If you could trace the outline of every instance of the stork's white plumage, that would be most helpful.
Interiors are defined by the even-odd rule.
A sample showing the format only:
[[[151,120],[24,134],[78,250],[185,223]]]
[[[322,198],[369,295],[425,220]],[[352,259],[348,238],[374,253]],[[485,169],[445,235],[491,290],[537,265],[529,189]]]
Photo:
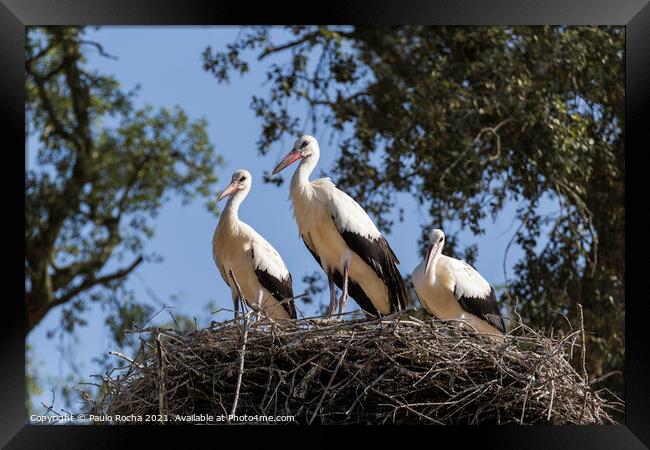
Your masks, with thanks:
[[[505,325],[498,306],[494,289],[475,269],[465,262],[441,254],[445,239],[444,233],[438,229],[433,229],[429,235],[429,247],[426,259],[413,270],[412,275],[413,283],[420,302],[427,312],[443,320],[457,319],[467,323],[479,333],[487,334],[496,340],[502,340],[502,334],[505,330]]]
[[[238,170],[233,174],[231,183],[219,196],[218,200],[230,197],[213,235],[212,244],[213,257],[222,277],[231,289],[233,302],[236,304],[238,297],[237,287],[231,275],[232,271],[246,301],[251,306],[255,305],[260,307],[263,313],[274,319],[296,318],[291,275],[278,252],[260,235],[251,227],[238,218],[238,208],[250,190],[252,182],[251,174],[245,170]]]
[[[371,314],[387,314],[405,308],[407,296],[402,278],[396,266],[399,262],[389,245],[365,211],[349,196],[337,188],[328,177],[309,182],[309,177],[318,162],[320,151],[317,140],[311,136],[301,136],[295,143],[293,148],[273,170],[274,175],[294,162],[300,160],[300,164],[292,178],[290,189],[290,194],[295,217],[301,237],[309,250],[328,276],[330,295],[329,315],[333,312],[336,302],[334,283],[344,291],[339,302],[339,313],[343,312],[349,293],[362,309]]]

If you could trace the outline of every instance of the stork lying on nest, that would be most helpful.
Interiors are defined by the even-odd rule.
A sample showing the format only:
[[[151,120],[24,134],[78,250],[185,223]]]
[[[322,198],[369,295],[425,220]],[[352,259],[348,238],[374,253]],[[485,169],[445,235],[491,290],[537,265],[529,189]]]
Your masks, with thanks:
[[[272,171],[274,175],[296,161],[300,163],[291,180],[290,193],[294,214],[302,240],[327,275],[330,294],[330,302],[327,314],[331,316],[336,306],[335,284],[343,291],[338,304],[339,315],[343,313],[349,294],[363,310],[374,315],[391,313],[403,309],[407,302],[407,294],[402,277],[396,266],[399,262],[395,254],[370,218],[357,202],[335,186],[328,177],[309,181],[309,177],[318,162],[320,151],[317,140],[311,136],[303,136],[296,140],[293,148]]]
[[[505,330],[505,325],[498,306],[494,289],[475,269],[465,262],[442,254],[445,238],[443,231],[439,229],[433,229],[429,234],[429,246],[426,259],[415,268],[412,274],[413,283],[420,302],[425,310],[430,314],[444,320],[457,319],[468,324],[479,333],[485,334],[497,341],[502,341]]]
[[[284,262],[279,254],[266,240],[247,224],[239,220],[238,213],[239,207],[250,191],[252,180],[251,174],[246,170],[238,170],[233,175],[230,185],[224,189],[218,197],[218,201],[230,197],[215,230],[212,241],[213,258],[223,279],[231,289],[233,302],[237,311],[237,303],[239,296],[239,289],[248,304],[259,309],[266,315],[273,319],[282,319],[297,318],[293,299],[292,278]]]

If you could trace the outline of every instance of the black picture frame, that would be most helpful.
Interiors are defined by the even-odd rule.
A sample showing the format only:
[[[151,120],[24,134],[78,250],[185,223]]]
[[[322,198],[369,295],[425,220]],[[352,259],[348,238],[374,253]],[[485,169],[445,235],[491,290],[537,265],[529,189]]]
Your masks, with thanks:
[[[644,251],[646,230],[632,231],[643,227],[643,205],[647,204],[643,190],[643,165],[633,166],[650,147],[645,133],[650,121],[650,6],[646,0],[609,1],[605,0],[549,0],[545,1],[501,0],[480,1],[464,0],[392,2],[388,0],[346,2],[335,0],[310,4],[303,2],[258,2],[254,3],[154,0],[100,2],[96,0],[0,0],[0,121],[4,131],[2,138],[4,223],[9,231],[5,236],[5,247],[10,249],[5,279],[11,288],[5,295],[0,336],[2,367],[0,406],[0,443],[8,448],[102,448],[135,443],[137,437],[145,438],[151,446],[158,439],[170,446],[175,441],[188,445],[198,445],[197,437],[213,439],[216,445],[227,433],[249,442],[251,427],[164,427],[153,432],[150,426],[46,426],[25,424],[25,331],[24,278],[19,269],[25,251],[20,242],[20,210],[24,211],[24,175],[17,168],[25,162],[18,149],[24,146],[24,55],[25,25],[179,25],[290,24],[366,24],[389,25],[412,24],[448,25],[624,25],[626,29],[626,107],[625,130],[626,162],[626,303],[625,424],[614,426],[531,426],[435,427],[414,431],[419,442],[441,445],[443,440],[454,447],[472,440],[486,448],[646,448],[650,443],[650,392],[649,351],[646,343],[643,305],[647,298],[642,289],[644,264],[627,264]],[[252,431],[269,441],[278,438],[284,445],[293,441],[299,444],[305,440],[337,443],[346,440],[340,433],[407,445],[414,441],[410,431],[394,428],[346,427],[342,430],[323,427],[252,427]],[[635,192],[640,193],[638,201],[633,198]]]

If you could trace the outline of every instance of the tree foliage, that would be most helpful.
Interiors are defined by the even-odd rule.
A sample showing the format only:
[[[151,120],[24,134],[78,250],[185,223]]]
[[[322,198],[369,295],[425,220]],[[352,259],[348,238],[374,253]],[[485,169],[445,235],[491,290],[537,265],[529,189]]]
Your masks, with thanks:
[[[29,331],[38,324],[49,311],[63,305],[63,326],[68,332],[81,322],[89,301],[98,302],[111,311],[106,319],[119,343],[125,326],[150,315],[150,307],[136,300],[124,287],[124,281],[144,261],[154,259],[155,255],[145,253],[144,244],[154,231],[153,219],[165,201],[174,193],[187,202],[197,195],[207,196],[216,180],[213,170],[222,163],[208,139],[205,120],[191,120],[181,108],[134,107],[135,91],[124,92],[114,78],[90,69],[87,63],[87,52],[96,51],[109,58],[100,43],[85,40],[85,29],[73,27],[29,28],[26,33],[26,113],[29,131],[26,140],[32,135],[37,138],[37,162],[26,170],[25,255],[25,298]]]
[[[253,97],[251,105],[263,123],[258,148],[263,155],[282,137],[307,131],[307,121],[321,136],[327,129],[337,136],[340,152],[331,171],[339,184],[365,206],[385,231],[391,229],[390,213],[399,207],[398,194],[409,193],[428,211],[432,224],[443,228],[452,221],[476,234],[483,234],[485,223],[499,215],[506,204],[515,204],[518,228],[512,240],[525,251],[508,282],[505,299],[518,299],[521,312],[533,326],[562,328],[561,312],[577,323],[577,302],[584,305],[586,327],[589,331],[588,360],[591,378],[623,368],[624,340],[624,91],[624,29],[613,27],[384,27],[294,26],[280,36],[269,27],[251,28],[221,53],[206,47],[203,68],[224,83],[234,73],[248,72],[247,54],[253,53],[261,61],[272,60],[267,67],[268,96]],[[556,212],[542,212],[539,204],[546,199],[557,206]],[[298,104],[308,106],[308,120],[296,113]],[[622,376],[609,383],[621,393]],[[282,179],[267,177],[267,181],[280,183]]]

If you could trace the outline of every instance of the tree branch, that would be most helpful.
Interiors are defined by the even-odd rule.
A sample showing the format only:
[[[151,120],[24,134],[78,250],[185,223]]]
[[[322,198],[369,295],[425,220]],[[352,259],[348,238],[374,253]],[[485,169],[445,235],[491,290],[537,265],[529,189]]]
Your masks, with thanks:
[[[81,293],[97,285],[107,285],[111,282],[125,277],[138,267],[144,260],[143,256],[139,256],[128,266],[118,270],[110,274],[99,277],[95,277],[94,275],[90,275],[76,287],[68,291],[63,295],[55,300],[48,309],[50,309],[55,306],[65,303]]]
[[[26,63],[26,72],[33,77],[35,83],[37,94],[42,105],[47,114],[48,118],[53,125],[54,131],[64,140],[70,140],[71,135],[65,128],[62,122],[60,121],[54,108],[51,100],[46,93],[45,78],[32,69],[30,63]]]
[[[67,83],[71,91],[71,95],[75,116],[77,120],[77,125],[75,128],[75,133],[81,144],[79,151],[86,154],[90,149],[91,145],[91,140],[89,128],[89,114],[88,110],[90,105],[88,89],[83,86],[79,69],[76,63],[79,59],[80,55],[79,50],[79,44],[65,38],[61,32],[55,31],[62,43],[64,56],[63,61],[66,78]]]
[[[54,48],[51,44],[41,49],[39,52],[32,56],[26,59],[26,65],[31,65],[31,63],[41,58],[47,54],[48,52]],[[29,51],[33,50],[33,48],[30,43],[28,38],[27,41],[26,46]]]
[[[107,58],[116,60],[119,59],[115,56],[110,54],[105,51],[102,45],[97,42],[85,40],[79,40],[79,43],[83,45],[89,45],[95,47],[100,55]]]
[[[76,296],[87,290],[98,285],[106,285],[111,282],[127,276],[141,264],[144,259],[142,256],[138,256],[130,265],[124,268],[107,275],[96,277],[91,274],[80,284],[76,287],[70,290],[60,297],[50,300],[41,296],[36,297],[32,293],[27,293],[25,299],[27,312],[28,326],[28,332],[31,331],[50,310],[71,300]]]
[[[258,61],[262,60],[266,57],[274,53],[280,52],[297,46],[303,43],[310,41],[314,41],[316,37],[320,34],[320,31],[314,31],[316,32],[309,33],[300,38],[286,43],[281,45],[266,48],[258,57]]]

